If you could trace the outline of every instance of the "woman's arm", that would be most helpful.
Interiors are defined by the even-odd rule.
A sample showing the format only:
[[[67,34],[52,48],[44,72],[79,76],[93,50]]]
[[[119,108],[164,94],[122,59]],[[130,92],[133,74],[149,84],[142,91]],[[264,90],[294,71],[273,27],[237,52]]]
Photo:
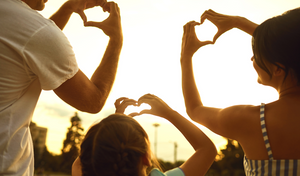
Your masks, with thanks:
[[[182,76],[182,88],[187,112],[190,117],[193,118],[193,112],[196,108],[201,107],[203,106],[195,81],[193,71],[192,58],[195,52],[201,47],[210,43],[204,43],[198,40],[198,39],[195,32],[195,27],[196,25],[200,25],[201,24],[196,22],[192,21],[187,23],[184,27],[184,31],[182,40],[181,55],[180,62],[181,60]]]
[[[217,13],[210,9],[210,10],[205,11],[202,15],[200,19],[201,23],[203,23],[205,19],[206,19],[212,22],[218,29],[218,31],[214,37],[213,42],[216,42],[217,38],[227,31],[233,28],[237,28],[249,34],[251,36],[258,25],[247,19],[243,17],[237,16],[224,15],[224,14]]]
[[[194,54],[198,49],[206,44],[198,40],[195,31],[195,26],[200,24],[194,21],[187,23],[184,27],[184,32],[182,42],[181,58],[182,78],[182,87],[185,104],[187,113],[191,119],[203,125],[211,130],[216,133],[225,137],[231,138],[236,140],[242,138],[245,133],[246,135],[246,129],[250,128],[252,124],[251,115],[257,110],[251,106],[244,106],[246,105],[233,106],[223,109],[217,108],[207,107],[203,105],[195,80],[193,71],[192,58]]]
[[[195,152],[185,163],[180,166],[186,176],[200,176],[204,175],[208,170],[213,162],[217,153],[215,145],[212,142],[200,129],[191,122],[182,116],[177,112],[173,110],[163,101],[159,98],[155,96],[150,94],[146,94],[138,100],[138,104],[146,103],[151,106],[151,110],[144,110],[139,114],[151,114],[162,117],[170,121],[184,136],[192,146],[194,148]]]

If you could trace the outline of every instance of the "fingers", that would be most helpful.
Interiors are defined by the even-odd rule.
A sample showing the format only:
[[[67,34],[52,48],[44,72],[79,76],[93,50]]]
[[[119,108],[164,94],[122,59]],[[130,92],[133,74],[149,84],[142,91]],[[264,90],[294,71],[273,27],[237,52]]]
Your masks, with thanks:
[[[215,35],[213,39],[213,43],[215,43],[217,39],[221,36],[223,32],[220,32],[218,29],[218,31]]]
[[[88,9],[94,7],[98,5],[96,0],[87,0],[86,3],[85,7],[86,5],[85,9]]]
[[[103,7],[107,2],[107,0],[96,0],[96,3],[97,5],[102,7],[103,9]]]
[[[146,103],[150,105],[151,106],[150,102],[151,104],[151,100],[155,99],[153,98],[158,98],[154,95],[150,94],[147,94],[143,95],[143,96],[139,98],[138,102],[138,106],[139,106],[143,103]]]
[[[145,109],[140,112],[139,115],[146,114],[151,114],[155,115],[153,111],[153,106],[157,103],[156,101],[158,97],[154,96],[156,95],[148,94],[147,94],[143,95],[143,96],[139,98],[138,102],[138,106],[139,106],[144,103],[145,103],[151,106],[151,108],[149,109]]]
[[[113,13],[112,12],[117,14],[120,15],[120,8],[119,8],[117,3],[113,3],[113,6],[112,4],[110,8],[112,8],[110,10],[112,11],[109,13]]]
[[[122,36],[121,22],[120,17],[120,12],[119,8],[117,4],[113,2],[106,2],[103,7],[103,11],[109,11],[110,14],[109,14],[108,18],[101,22],[92,21],[88,21],[83,24],[88,27],[89,26],[100,28],[104,33],[110,37],[118,37]]]
[[[84,12],[82,11],[80,12],[78,12],[78,13],[85,24],[87,22],[87,18]]]
[[[86,0],[86,5],[85,9],[93,8],[94,7],[98,6],[102,7],[103,11],[105,10],[103,9],[104,5],[108,2],[105,0]],[[108,8],[109,10],[109,7]]]
[[[127,106],[132,105],[137,106],[137,101],[132,99],[128,99],[124,100],[121,104],[122,105],[123,104]]]
[[[114,104],[115,106],[116,107],[120,105],[122,101],[127,100],[125,99],[129,99],[126,97],[121,97],[117,99]]]
[[[201,25],[205,20],[206,18],[207,20],[208,10],[207,10],[201,15],[200,20]]]
[[[131,113],[127,116],[134,117],[142,114],[135,112],[133,113]]]
[[[137,115],[149,114],[153,114],[154,115],[151,110],[147,109],[143,110]]]
[[[196,35],[195,30],[195,26],[200,25],[200,23],[198,22],[193,22],[192,24],[191,22],[190,31],[191,32]]]
[[[195,27],[196,25],[200,25],[200,23],[195,21],[191,21],[187,23],[184,25],[184,32],[187,33],[195,34]]]
[[[101,6],[104,12],[109,12],[110,14],[110,7],[112,3],[113,2],[107,2],[103,4],[101,5],[103,6]]]
[[[194,21],[190,21],[184,25],[184,30],[189,31],[187,30],[191,30],[192,27],[193,29],[196,25],[200,25],[201,23]]]
[[[106,11],[110,13],[120,14],[120,10],[117,3],[110,1],[112,2],[106,2],[105,5],[104,3],[102,7],[104,12],[106,12]]]
[[[200,20],[201,25],[205,20],[206,19],[210,20],[210,21],[214,19],[214,17],[219,17],[220,15],[221,14],[217,13],[214,11],[210,9],[208,10],[207,10],[201,15]]]
[[[184,26],[184,31],[183,38],[182,40],[184,45],[186,45],[192,37],[194,40],[198,40],[198,39],[196,35],[195,28],[196,25],[200,25],[200,23],[199,22],[191,21],[187,23]]]
[[[131,105],[136,106],[137,106],[137,101],[136,101],[132,99],[127,99],[129,98],[123,100],[123,102],[122,100],[118,106],[126,107]]]
[[[141,97],[140,97],[138,101],[132,100],[134,99],[129,99],[125,97],[122,97],[116,100],[115,105],[116,109],[116,113],[120,113],[124,114],[125,109],[129,106],[131,105],[135,106],[139,106],[143,103],[149,104],[151,107],[151,109],[145,109],[138,113],[139,112],[134,112],[129,114],[128,116],[132,117],[144,114],[151,114],[155,115],[152,109],[152,105],[159,103],[158,99],[159,101],[160,99],[156,96],[151,94],[147,94]]]
[[[202,41],[201,44],[203,46],[210,44],[214,44],[214,41]]]
[[[137,101],[133,100],[134,99],[129,99],[125,97],[120,97],[122,98],[117,99],[115,103],[116,111],[114,112],[118,113],[122,113],[123,114],[126,108],[131,105],[136,106],[137,106]]]
[[[86,21],[84,24],[85,27],[99,27],[100,29],[101,24],[99,24],[99,22],[90,21]]]
[[[194,21],[190,21],[184,25],[184,32],[182,40],[181,51],[181,57],[189,59],[192,58],[193,54],[201,47],[209,44],[213,44],[215,42],[211,41],[200,41],[197,36],[195,31],[195,27],[196,25],[200,25],[201,23]]]
[[[219,17],[216,17],[209,14],[204,15],[202,18],[201,16],[200,22],[202,25],[205,20],[206,19],[213,23],[213,24],[217,26],[218,24]]]

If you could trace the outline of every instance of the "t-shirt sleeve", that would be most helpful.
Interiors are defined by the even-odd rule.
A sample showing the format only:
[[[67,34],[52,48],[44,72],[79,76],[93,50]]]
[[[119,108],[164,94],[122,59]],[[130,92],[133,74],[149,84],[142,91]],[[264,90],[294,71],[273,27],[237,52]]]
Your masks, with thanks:
[[[151,171],[149,175],[150,176],[185,176],[185,175],[181,168],[177,167],[178,168],[175,168],[165,172],[166,173],[163,173],[156,168],[155,168],[152,170]]]
[[[182,169],[178,167],[176,168],[175,168],[165,172],[165,175],[168,176],[185,176],[185,175]]]
[[[166,176],[166,175],[156,168],[155,168],[151,170],[149,174],[149,176]]]
[[[23,52],[26,64],[27,64],[28,72],[29,76],[35,76],[39,79],[42,89],[47,90],[52,90],[58,87],[67,80],[73,77],[78,71],[78,67],[73,49],[70,43],[67,38],[59,28],[54,24],[50,23],[37,30],[27,43],[24,48]]]

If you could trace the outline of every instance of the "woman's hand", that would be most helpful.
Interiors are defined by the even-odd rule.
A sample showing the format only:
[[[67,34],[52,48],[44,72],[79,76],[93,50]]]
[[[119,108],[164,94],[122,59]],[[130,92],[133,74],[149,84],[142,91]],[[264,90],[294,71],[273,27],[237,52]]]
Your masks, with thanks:
[[[203,23],[205,19],[207,19],[213,23],[218,29],[218,31],[215,35],[213,39],[214,44],[215,43],[219,36],[220,36],[227,31],[235,27],[235,16],[231,16],[218,13],[210,9],[206,11],[202,14],[202,15],[200,19],[201,24]]]
[[[257,26],[258,25],[254,23],[243,17],[237,16],[233,16],[221,14],[209,9],[203,13],[200,19],[200,23],[202,24],[205,20],[206,19],[210,21],[218,28],[218,32],[215,35],[213,39],[213,43],[215,43],[218,38],[224,33],[232,29],[233,28],[238,28],[243,31],[251,35]]]
[[[181,57],[187,57],[191,58],[193,55],[199,48],[208,44],[213,44],[213,42],[211,41],[203,41],[203,42],[198,39],[196,34],[195,31],[195,26],[200,24],[199,22],[191,21],[184,25],[184,31],[182,41],[181,53]]]

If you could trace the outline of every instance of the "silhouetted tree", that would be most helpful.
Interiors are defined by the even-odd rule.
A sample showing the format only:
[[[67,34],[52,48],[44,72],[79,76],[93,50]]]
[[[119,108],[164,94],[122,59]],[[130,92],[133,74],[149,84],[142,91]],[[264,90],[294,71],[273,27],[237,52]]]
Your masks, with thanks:
[[[222,160],[215,161],[210,169],[210,170],[214,170],[214,175],[217,175],[217,172],[219,175],[226,176],[245,176],[243,165],[243,159],[244,153],[240,145],[237,141],[229,139],[228,140],[228,144],[227,144],[225,149],[221,150],[220,154],[219,155],[221,159]]]
[[[79,118],[77,113],[74,114],[76,115],[72,117],[70,121],[71,121],[71,127],[68,128],[68,131],[66,135],[66,138],[63,143],[62,155],[60,156],[62,157],[60,170],[63,172],[70,174],[71,174],[71,167],[74,161],[79,154],[80,144],[84,136],[83,135],[83,129],[81,126],[81,119]]]

